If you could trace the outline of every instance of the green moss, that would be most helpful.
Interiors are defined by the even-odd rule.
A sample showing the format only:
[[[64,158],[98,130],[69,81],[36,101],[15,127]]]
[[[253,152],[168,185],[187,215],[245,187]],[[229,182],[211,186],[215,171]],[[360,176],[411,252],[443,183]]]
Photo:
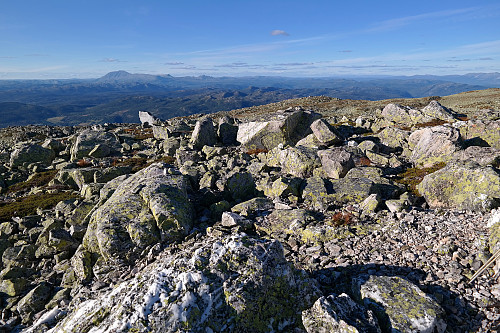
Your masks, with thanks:
[[[406,186],[407,190],[418,196],[421,196],[417,188],[418,184],[420,184],[425,176],[441,169],[445,167],[446,165],[443,161],[433,166],[428,168],[408,168],[405,172],[398,174],[398,178],[395,181]]]
[[[15,193],[15,192],[31,190],[34,187],[41,187],[46,185],[54,178],[58,171],[59,170],[50,170],[42,172],[33,174],[28,180],[12,185],[8,188],[7,193]]]
[[[17,200],[13,202],[0,202],[0,221],[9,221],[13,216],[17,216],[21,217],[36,214],[38,208],[43,209],[48,209],[53,207],[61,201],[77,198],[78,196],[71,192],[63,192],[54,194],[46,193],[31,195]]]

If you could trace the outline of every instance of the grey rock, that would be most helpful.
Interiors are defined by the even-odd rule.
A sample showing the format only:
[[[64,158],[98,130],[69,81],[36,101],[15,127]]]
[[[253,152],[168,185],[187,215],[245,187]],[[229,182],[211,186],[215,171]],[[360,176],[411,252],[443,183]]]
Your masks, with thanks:
[[[425,128],[414,132],[410,135],[409,140],[410,145],[414,145],[413,152],[411,156],[410,161],[421,167],[430,167],[440,162],[447,162],[451,160],[454,153],[461,149],[460,142],[460,134],[458,130],[448,126],[434,126],[436,127]]]
[[[46,301],[48,300],[51,295],[52,288],[48,284],[42,283],[37,286],[29,292],[21,299],[17,305],[17,310],[21,316],[23,323],[27,323],[31,321],[34,314],[43,309],[44,309]]]
[[[218,137],[222,144],[227,145],[237,145],[237,140],[238,126],[234,124],[234,120],[228,117],[223,117],[219,119],[217,131]]]
[[[317,155],[317,150],[312,148],[303,147],[299,146],[300,147],[290,147],[286,149],[281,151],[279,156],[281,168],[284,173],[292,175],[297,177],[306,178],[312,176],[314,169],[321,166],[321,163]]]
[[[464,161],[462,162],[472,161],[482,166],[486,166],[490,165],[497,168],[500,166],[500,150],[490,147],[471,146],[463,150],[456,152],[454,156],[453,155],[453,160]]]
[[[317,151],[320,158],[323,169],[330,178],[337,179],[344,177],[350,169],[354,167],[354,162],[351,153],[340,147]]]
[[[367,280],[361,279],[354,280],[354,284],[355,292],[359,292],[360,297],[364,304],[376,313],[380,324],[384,331],[416,332],[445,332],[447,325],[445,319],[445,312],[437,303],[423,292],[415,285],[408,281],[399,277],[375,276],[371,275]]]
[[[267,241],[254,239],[245,235],[236,234],[218,239],[209,238],[187,245],[183,252],[173,255],[161,254],[156,262],[144,268],[139,275],[118,285],[111,291],[104,292],[100,297],[87,300],[69,307],[74,309],[56,326],[55,331],[78,332],[85,331],[91,328],[107,331],[122,324],[132,330],[143,331],[147,329],[153,332],[176,332],[187,329],[194,332],[205,331],[208,326],[214,331],[237,332],[249,331],[256,332],[266,332],[270,330],[282,330],[299,323],[301,311],[310,307],[319,294],[314,282],[307,277],[304,272],[297,271],[284,259],[282,245],[276,241]]]
[[[340,135],[328,122],[323,119],[316,119],[311,125],[311,129],[318,141],[326,145],[330,145],[339,143],[343,141]]]
[[[425,176],[421,183],[417,187],[418,190],[432,208],[465,209],[476,211],[486,212],[496,207],[500,204],[500,175],[491,167],[482,167],[472,162],[463,164],[464,163],[449,164],[444,168]]]
[[[327,333],[331,332],[338,333],[355,333],[359,332],[374,333],[381,332],[377,319],[371,310],[368,310],[355,302],[345,293],[337,296],[335,295],[324,296],[320,297],[314,304],[312,308],[302,312],[302,320],[305,328],[308,333]]]
[[[12,153],[10,157],[10,166],[14,168],[21,166],[26,163],[41,163],[46,165],[50,165],[50,164],[55,157],[55,152],[49,148],[45,148],[40,145],[36,144],[24,144],[20,147],[15,149]]]
[[[227,180],[225,184],[225,188],[227,192],[233,199],[238,200],[247,200],[251,198],[255,195],[256,185],[252,175],[250,172],[234,172],[228,175]]]
[[[500,120],[475,120],[463,121],[455,123],[452,125],[460,131],[460,133],[464,140],[468,140],[478,138],[485,142],[490,146],[497,149],[500,149]]]
[[[87,232],[83,240],[83,245],[85,250],[111,263],[125,263],[138,254],[134,252],[149,245],[153,245],[160,241],[171,242],[185,235],[190,231],[192,224],[192,208],[186,193],[187,185],[183,176],[169,174],[165,172],[167,164],[155,163],[131,176],[119,184],[111,196],[98,208],[92,214]]]
[[[276,147],[280,144],[288,144],[293,145],[299,140],[308,134],[310,124],[319,117],[317,114],[306,112],[301,109],[291,109],[293,110],[279,111],[258,120],[239,124],[237,136],[237,141],[248,149],[261,149],[270,150]]]
[[[191,137],[191,142],[195,148],[201,148],[206,145],[211,146],[215,145],[217,142],[217,136],[215,127],[214,127],[212,119],[208,117],[206,117],[201,120],[197,121]]]
[[[115,152],[119,152],[121,145],[118,138],[115,134],[100,130],[96,130],[88,129],[81,132],[76,138],[75,142],[71,148],[71,160],[75,161],[84,157],[89,156],[89,153],[96,149],[96,146],[99,146],[99,157],[103,157]]]

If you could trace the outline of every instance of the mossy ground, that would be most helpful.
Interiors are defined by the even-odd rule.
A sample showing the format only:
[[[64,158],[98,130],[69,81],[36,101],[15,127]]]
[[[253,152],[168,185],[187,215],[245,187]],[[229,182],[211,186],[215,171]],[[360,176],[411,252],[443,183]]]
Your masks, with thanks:
[[[54,178],[58,171],[58,170],[43,171],[45,172],[36,173],[26,181],[18,183],[12,185],[7,189],[7,193],[13,193],[17,192],[30,190],[35,187],[41,187],[46,185]]]
[[[421,196],[417,189],[418,184],[420,184],[425,176],[443,168],[447,165],[443,161],[431,167],[427,168],[408,168],[405,172],[398,174],[398,178],[395,181],[398,183],[405,185],[410,192],[418,196]]]
[[[48,209],[53,207],[61,201],[79,197],[77,195],[71,192],[62,192],[53,194],[49,193],[42,193],[28,196],[17,200],[13,202],[0,202],[0,221],[9,221],[13,216],[17,216],[21,217],[36,214],[38,208],[43,209]]]

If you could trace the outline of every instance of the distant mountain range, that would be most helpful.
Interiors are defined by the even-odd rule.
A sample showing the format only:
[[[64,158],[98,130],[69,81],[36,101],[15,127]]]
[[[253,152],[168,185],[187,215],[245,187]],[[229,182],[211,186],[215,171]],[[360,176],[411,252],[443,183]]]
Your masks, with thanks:
[[[462,75],[437,76],[427,75],[407,77],[308,78],[271,77],[267,76],[241,77],[212,77],[208,76],[188,77],[174,77],[169,75],[132,74],[125,71],[115,71],[96,79],[40,80],[0,80],[0,127],[31,124],[68,125],[88,124],[108,122],[139,122],[137,111],[146,110],[163,119],[197,113],[209,113],[271,103],[292,98],[322,95],[344,99],[379,100],[393,98],[405,98],[448,95],[473,90],[500,87],[500,73],[474,73]]]

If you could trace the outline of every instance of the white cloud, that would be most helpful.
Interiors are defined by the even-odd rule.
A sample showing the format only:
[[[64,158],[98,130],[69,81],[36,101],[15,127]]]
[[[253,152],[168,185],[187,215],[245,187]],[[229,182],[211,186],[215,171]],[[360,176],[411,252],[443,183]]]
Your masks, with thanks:
[[[287,31],[281,30],[273,30],[272,32],[271,30],[271,35],[274,36],[278,36],[280,35],[285,36],[289,36],[289,33],[285,32]]]

